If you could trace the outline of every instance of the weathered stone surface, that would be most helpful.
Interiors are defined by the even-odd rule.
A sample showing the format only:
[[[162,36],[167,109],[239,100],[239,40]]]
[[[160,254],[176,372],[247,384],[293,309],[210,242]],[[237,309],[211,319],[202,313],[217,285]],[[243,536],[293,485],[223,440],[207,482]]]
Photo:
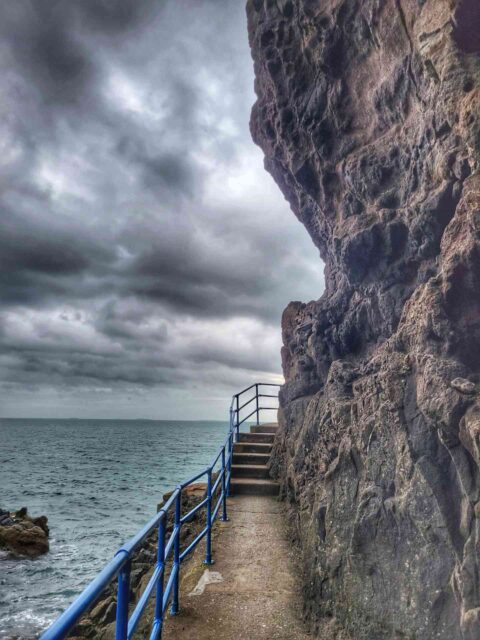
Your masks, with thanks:
[[[472,382],[463,378],[456,378],[451,382],[451,386],[458,391],[465,394],[471,394],[475,393],[476,389],[476,385]]]
[[[283,485],[304,557],[306,611],[314,628],[323,617],[335,617],[358,640],[396,638],[471,640],[480,638],[480,473],[480,41],[480,6],[476,0],[248,0],[249,38],[255,64],[257,101],[252,111],[251,134],[265,152],[265,164],[316,244],[325,263],[326,290],[320,301],[290,304],[284,312],[282,360],[286,383],[281,393],[282,407],[273,468]]]
[[[49,529],[47,524],[48,520],[45,516],[34,518],[29,517],[26,508],[22,508],[18,512],[12,513],[0,509],[0,548],[17,555],[36,557],[49,551],[49,543],[48,539]]]

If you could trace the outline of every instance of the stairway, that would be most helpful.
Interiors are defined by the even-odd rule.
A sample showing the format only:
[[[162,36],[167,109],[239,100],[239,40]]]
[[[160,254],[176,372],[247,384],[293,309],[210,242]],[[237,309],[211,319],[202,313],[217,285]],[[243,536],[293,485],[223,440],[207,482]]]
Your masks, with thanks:
[[[275,423],[269,423],[250,427],[250,433],[240,433],[238,442],[234,444],[230,488],[232,495],[244,494],[257,495],[279,495],[279,484],[270,478],[268,464],[276,431],[279,426]]]

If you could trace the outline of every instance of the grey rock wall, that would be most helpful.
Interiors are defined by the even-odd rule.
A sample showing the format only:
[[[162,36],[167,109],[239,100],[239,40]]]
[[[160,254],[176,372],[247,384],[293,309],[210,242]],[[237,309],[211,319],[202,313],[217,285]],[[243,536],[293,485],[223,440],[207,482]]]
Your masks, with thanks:
[[[274,473],[280,478],[304,560],[306,614],[315,630],[327,619],[338,620],[354,639],[478,640],[480,636],[480,122],[480,1],[470,0],[248,0],[249,38],[255,65],[257,99],[251,118],[252,136],[265,152],[265,164],[318,248],[325,264],[326,292],[317,302],[290,304],[284,312],[282,360],[286,383],[281,392],[281,429],[275,445]]]

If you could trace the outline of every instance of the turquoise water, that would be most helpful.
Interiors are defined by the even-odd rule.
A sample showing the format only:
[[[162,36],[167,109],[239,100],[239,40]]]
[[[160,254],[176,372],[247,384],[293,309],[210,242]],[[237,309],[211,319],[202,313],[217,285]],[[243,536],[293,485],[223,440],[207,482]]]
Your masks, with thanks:
[[[26,505],[31,515],[46,515],[49,519],[51,552],[35,560],[0,558],[0,638],[34,637],[66,607],[112,556],[118,546],[132,535],[155,513],[162,494],[207,465],[226,437],[228,424],[220,422],[65,420],[14,420],[0,419],[0,507],[15,510]]]

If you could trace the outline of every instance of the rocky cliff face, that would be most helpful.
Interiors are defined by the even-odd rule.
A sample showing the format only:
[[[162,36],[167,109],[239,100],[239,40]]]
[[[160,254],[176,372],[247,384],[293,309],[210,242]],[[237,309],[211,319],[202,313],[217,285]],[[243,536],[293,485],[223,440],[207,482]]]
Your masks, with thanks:
[[[317,302],[289,304],[283,315],[283,365],[286,382],[281,394],[281,430],[275,446],[274,470],[281,479],[305,562],[305,608],[314,627],[327,617],[339,620],[355,640],[402,638],[422,640],[478,640],[480,636],[480,11],[479,0],[248,0],[250,42],[255,64],[257,101],[252,111],[251,134],[265,152],[265,164],[318,248],[325,263],[326,291]]]

